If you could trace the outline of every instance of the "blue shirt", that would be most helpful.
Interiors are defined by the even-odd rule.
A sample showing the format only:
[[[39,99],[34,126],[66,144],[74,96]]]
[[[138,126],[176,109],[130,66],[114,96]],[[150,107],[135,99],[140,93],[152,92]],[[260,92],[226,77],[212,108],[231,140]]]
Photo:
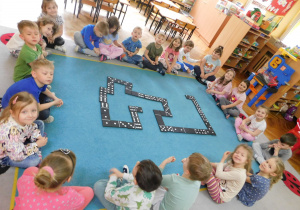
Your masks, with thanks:
[[[213,60],[211,55],[207,55],[203,58],[205,58],[206,62],[204,65],[204,73],[206,74],[210,73],[214,71],[216,67],[221,66],[221,61],[219,60],[221,59]]]
[[[33,95],[37,102],[39,103],[39,97],[40,93],[45,91],[47,86],[48,85],[44,85],[42,88],[38,87],[33,77],[28,77],[30,78],[26,78],[15,83],[9,87],[3,97],[2,102],[2,107],[4,108],[8,106],[9,101],[11,97],[17,93],[25,91]]]
[[[118,40],[119,37],[117,33],[115,36],[111,34],[109,34],[107,35],[102,37],[102,40],[101,38],[100,43],[102,43],[106,45],[112,45],[115,40]]]
[[[99,48],[99,42],[101,38],[97,36],[96,35],[94,32],[94,28],[95,26],[91,24],[90,24],[86,26],[81,30],[81,33],[83,37],[85,43],[87,47],[91,50],[95,49],[94,48],[94,47]],[[94,42],[94,45],[91,43]]]
[[[253,206],[256,201],[261,199],[266,195],[269,190],[270,186],[270,179],[268,179],[262,176],[255,174],[251,176],[250,175],[251,184],[246,182],[241,190],[238,194],[238,199],[245,205],[251,207],[249,206]]]
[[[135,52],[138,47],[138,49],[142,48],[142,45],[140,40],[139,40],[135,42],[132,39],[132,37],[128,37],[130,38],[125,39],[122,43],[126,49],[127,50],[131,52]]]

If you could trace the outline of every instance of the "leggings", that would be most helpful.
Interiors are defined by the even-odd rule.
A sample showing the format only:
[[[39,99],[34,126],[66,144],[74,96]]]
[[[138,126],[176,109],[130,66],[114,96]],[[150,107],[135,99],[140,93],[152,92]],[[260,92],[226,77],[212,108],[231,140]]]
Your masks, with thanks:
[[[237,119],[236,117],[235,124],[236,132],[237,134],[241,134],[243,138],[244,139],[248,141],[253,141],[255,140],[255,136],[253,136],[250,134],[244,131],[239,129],[240,125],[241,125],[243,120],[242,119],[238,117]],[[246,126],[247,128],[249,127],[247,126]]]
[[[234,117],[235,117],[239,116],[240,112],[238,108],[235,105],[234,107],[228,108],[223,110],[224,114],[226,115],[228,114]],[[218,100],[220,101],[220,105],[226,105],[233,104],[230,101],[223,97],[222,97]]]
[[[55,42],[51,44],[50,42],[49,44],[47,37],[43,36],[43,38],[45,41],[47,45],[46,47],[54,49],[55,46],[58,45],[56,46],[60,46],[64,45],[65,42],[63,38],[62,37],[58,37],[53,41]]]
[[[200,78],[201,72],[200,66],[196,65],[195,67],[194,65],[194,73],[196,74],[196,78]],[[206,78],[207,81],[211,81],[211,82],[215,80],[217,78],[213,75]]]
[[[160,58],[159,61],[160,62],[161,62],[164,68],[167,69],[167,67],[168,67],[166,62],[167,62],[164,58]],[[171,70],[171,71],[176,70],[177,71],[181,69],[181,68],[180,64],[175,63],[175,64]]]
[[[207,189],[213,201],[214,200],[217,204],[225,203],[221,200],[220,195],[222,191],[222,190],[220,186],[220,182],[221,180],[215,177],[216,169],[213,168],[213,170],[209,179],[206,183],[207,187]]]

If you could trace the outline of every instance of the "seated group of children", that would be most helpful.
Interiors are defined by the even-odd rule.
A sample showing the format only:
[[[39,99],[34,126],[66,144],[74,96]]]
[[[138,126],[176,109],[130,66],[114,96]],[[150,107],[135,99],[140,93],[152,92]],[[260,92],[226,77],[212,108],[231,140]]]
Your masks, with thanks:
[[[50,115],[50,107],[55,106],[59,107],[63,105],[63,101],[50,91],[54,72],[53,62],[43,58],[49,54],[44,47],[50,47],[64,51],[63,40],[60,36],[62,19],[57,17],[57,6],[54,0],[43,0],[43,14],[50,15],[39,19],[37,24],[31,21],[21,21],[18,25],[19,32],[12,42],[19,36],[23,45],[20,49],[11,49],[12,55],[18,57],[14,72],[14,84],[8,88],[2,100],[3,111],[0,117],[0,173],[4,173],[10,167],[27,168],[17,182],[18,193],[15,209],[38,209],[41,204],[44,208],[65,209],[84,209],[95,195],[107,209],[156,209],[177,210],[188,209],[192,206],[198,195],[201,183],[206,185],[209,193],[213,200],[217,203],[229,202],[235,195],[244,205],[251,206],[257,201],[261,199],[276,182],[281,178],[284,168],[283,162],[291,157],[291,148],[296,142],[296,137],[292,134],[285,134],[279,140],[275,140],[265,144],[253,143],[253,148],[241,143],[232,153],[227,151],[219,163],[212,163],[205,157],[199,153],[194,153],[182,160],[183,166],[182,176],[177,174],[161,175],[166,165],[177,160],[173,156],[166,159],[158,166],[150,160],[143,160],[137,162],[131,174],[126,164],[123,169],[123,173],[113,167],[110,172],[109,180],[100,180],[94,184],[94,188],[74,186],[70,187],[61,186],[66,182],[70,182],[76,166],[76,155],[68,149],[58,149],[42,160],[41,148],[47,144],[48,139],[44,131],[44,122],[49,123],[54,121],[54,117]],[[181,69],[190,73],[194,67],[183,61],[199,62],[189,58],[189,53],[194,45],[192,41],[186,41],[182,49],[182,38],[174,38],[164,53],[161,45],[165,40],[165,36],[160,34],[155,37],[155,41],[147,46],[143,57],[137,55],[141,46],[139,39],[142,34],[141,28],[135,27],[131,36],[120,44],[117,42],[119,25],[118,20],[113,16],[106,21],[101,21],[95,25],[88,25],[80,32],[75,32],[74,37],[77,51],[86,54],[97,56],[102,60],[118,58],[118,59],[157,71],[162,74]],[[249,80],[242,81],[238,87],[232,89],[232,80],[235,75],[234,69],[230,69],[221,77],[216,79],[214,75],[218,71],[223,48],[219,46],[213,53],[201,60],[200,66],[195,66],[195,72],[197,81],[208,86],[206,92],[212,95],[224,113],[226,118],[239,115],[246,97],[245,92],[249,86]],[[238,140],[254,141],[266,128],[267,107],[259,106],[254,115],[245,119],[237,118],[235,124]],[[250,174],[252,156],[260,163],[260,172],[256,174]]]

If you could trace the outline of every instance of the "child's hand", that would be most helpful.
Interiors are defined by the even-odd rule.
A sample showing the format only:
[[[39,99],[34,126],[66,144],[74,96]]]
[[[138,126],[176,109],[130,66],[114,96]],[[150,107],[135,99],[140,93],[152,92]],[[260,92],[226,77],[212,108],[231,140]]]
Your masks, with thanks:
[[[95,49],[93,49],[96,54],[99,55],[100,55],[100,49],[95,47],[93,48]]]
[[[271,144],[267,146],[269,147],[267,148],[273,148],[275,144]]]
[[[168,164],[172,162],[175,162],[176,160],[177,159],[173,156],[172,156],[168,158],[163,161],[167,163],[165,164]]]
[[[63,101],[60,99],[56,97],[55,96],[53,103],[54,101],[54,105],[58,107],[62,106],[63,105]]]
[[[224,110],[228,107],[225,105],[221,105],[221,109]]]
[[[202,72],[200,75],[200,76],[203,80],[205,75],[203,73]]]
[[[275,144],[274,147],[274,155],[276,153],[277,155],[278,153],[281,148],[282,147],[277,144]]]
[[[115,175],[119,178],[123,178],[123,173],[121,173],[118,169],[114,168],[112,168],[112,170],[111,168],[109,172],[111,173],[110,176],[114,174]]]
[[[152,65],[156,65],[155,61],[150,61]]]
[[[55,39],[53,36],[46,38],[48,39],[48,43],[53,44]]]
[[[131,57],[133,56],[133,53],[129,51],[128,56]]]
[[[45,146],[47,144],[48,138],[46,137],[40,137],[36,142],[36,143],[39,148]]]
[[[221,162],[223,161],[224,162],[231,153],[230,151],[226,151],[223,155]]]
[[[171,69],[172,68],[168,67],[166,72],[169,73],[171,73]]]
[[[158,65],[159,63],[159,61],[155,61],[155,65]]]

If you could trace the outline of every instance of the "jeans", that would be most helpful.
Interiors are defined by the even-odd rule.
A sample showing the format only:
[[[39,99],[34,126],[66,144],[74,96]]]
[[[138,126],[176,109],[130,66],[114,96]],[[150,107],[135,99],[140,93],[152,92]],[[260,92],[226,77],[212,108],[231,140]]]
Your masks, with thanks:
[[[39,112],[38,120],[46,120],[50,115],[50,108],[43,110]],[[39,97],[40,104],[43,104],[51,102],[52,100],[51,98],[42,93],[41,93]]]
[[[7,165],[7,166],[23,168],[33,167],[37,166],[40,162],[40,157],[36,153],[34,154],[29,156],[25,159],[21,161],[15,161],[11,160],[8,156],[4,157],[1,161],[2,161],[2,165]]]
[[[138,55],[134,55],[131,57],[127,55],[129,54],[125,53],[126,56],[122,58],[122,60],[128,63],[134,64],[138,65],[137,64],[143,61],[142,56]]]
[[[194,68],[194,66],[190,64],[185,62],[181,62],[177,61],[176,63],[180,65],[181,66],[181,70],[184,72],[187,72],[187,69],[184,67],[187,67],[191,70],[195,69]]]
[[[117,206],[104,198],[105,191],[108,181],[107,179],[103,179],[98,181],[94,184],[94,192],[96,196],[100,201],[104,207],[108,210],[113,210],[117,209]],[[127,183],[126,179],[125,181],[124,179],[122,183],[118,178],[117,183],[117,187],[120,187]]]
[[[201,72],[200,66],[196,65],[195,67],[194,65],[194,72],[196,75],[196,79],[197,77],[200,78]],[[217,78],[213,75],[206,78],[207,81],[211,81],[211,82],[215,80]]]
[[[44,133],[44,122],[40,120],[35,120],[34,123],[37,124],[39,131],[40,129],[41,136],[45,137],[43,136],[45,136]]]
[[[163,68],[163,66],[161,62],[158,62],[158,65],[152,65],[149,60],[145,57],[144,58],[143,63],[144,67],[149,69],[152,70],[157,71],[161,71]]]

